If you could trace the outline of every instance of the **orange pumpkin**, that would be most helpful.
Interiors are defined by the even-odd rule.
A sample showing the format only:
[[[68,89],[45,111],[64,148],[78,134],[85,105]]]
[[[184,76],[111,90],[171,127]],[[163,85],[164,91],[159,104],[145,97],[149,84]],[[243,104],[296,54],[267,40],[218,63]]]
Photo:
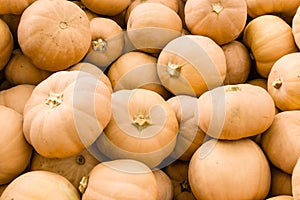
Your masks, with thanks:
[[[26,104],[24,110],[24,123],[23,128],[26,139],[40,155],[50,158],[62,158],[75,155],[81,152],[84,148],[88,147],[95,141],[109,121],[111,116],[111,92],[104,83],[94,76],[89,73],[81,71],[60,71],[53,74],[36,86]]]
[[[22,14],[18,28],[18,41],[21,49],[25,55],[29,57],[38,68],[49,71],[57,71],[65,69],[79,62],[86,54],[90,46],[91,38],[90,24],[87,16],[80,7],[70,1],[52,0],[37,0],[28,7]]]
[[[173,186],[171,181],[168,175],[163,171],[159,169],[153,171],[153,173],[155,177],[158,189],[158,194],[156,200],[172,200],[173,198]]]
[[[292,172],[292,193],[295,200],[299,199],[300,197],[300,159],[298,158]]]
[[[76,1],[71,1],[80,7],[85,13],[90,20],[94,18],[98,17],[98,14],[95,13],[90,10],[79,0],[74,0]]]
[[[18,44],[17,35],[17,31],[19,23],[21,16],[22,15],[7,14],[3,14],[5,15],[0,15],[0,18],[7,24],[9,28],[13,38],[14,44]],[[13,45],[16,46],[18,45]]]
[[[291,175],[286,173],[274,166],[271,166],[271,185],[269,193],[269,196],[273,196],[286,195],[291,195],[292,197],[292,184]]]
[[[289,195],[279,195],[277,196],[272,197],[265,199],[268,200],[294,200],[294,197]]]
[[[297,9],[295,14],[292,19],[292,33],[294,37],[295,42],[298,48],[300,48],[300,12],[299,5],[298,9]],[[299,1],[300,0],[296,0],[299,2],[298,4],[300,4],[300,3]]]
[[[267,90],[267,79],[261,78],[255,78],[257,79],[252,79],[246,82],[249,84],[262,87],[263,88],[266,90]]]
[[[1,19],[0,20],[0,29],[1,33],[0,46],[0,70],[2,70],[5,66],[9,60],[13,51],[14,43],[13,37],[9,27],[6,23],[6,22]]]
[[[247,16],[247,5],[245,0],[224,0],[220,1],[210,0],[187,0],[185,6],[185,22],[189,30],[192,34],[203,35],[212,38],[216,43],[220,45],[228,43],[236,39],[242,32],[246,24]]]
[[[7,14],[11,14],[18,15],[22,14],[23,11],[31,4],[37,0],[21,0],[23,1],[15,0],[0,0],[0,6],[1,4],[0,11],[0,15]]]
[[[103,0],[99,1],[95,0],[81,0],[82,4],[84,4],[87,8],[96,13],[101,15],[110,16],[114,16],[120,13],[126,9],[130,3],[130,0]]]
[[[270,188],[271,178],[270,169],[268,161],[260,147],[256,143],[249,139],[245,139],[230,141],[212,139],[203,144],[195,153],[191,159],[189,166],[188,177],[191,188],[193,193],[197,199],[204,199],[208,200],[213,199],[231,200],[252,199],[264,199],[266,198]]]

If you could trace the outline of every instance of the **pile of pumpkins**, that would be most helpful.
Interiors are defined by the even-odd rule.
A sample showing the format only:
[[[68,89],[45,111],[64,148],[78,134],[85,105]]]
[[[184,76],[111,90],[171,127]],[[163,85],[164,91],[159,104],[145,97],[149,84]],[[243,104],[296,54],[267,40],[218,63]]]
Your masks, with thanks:
[[[0,200],[41,200],[97,200],[101,199],[192,200],[198,199],[243,200],[296,200],[300,199],[300,112],[300,0],[122,0],[83,0],[79,1],[57,0],[0,0],[0,145]]]

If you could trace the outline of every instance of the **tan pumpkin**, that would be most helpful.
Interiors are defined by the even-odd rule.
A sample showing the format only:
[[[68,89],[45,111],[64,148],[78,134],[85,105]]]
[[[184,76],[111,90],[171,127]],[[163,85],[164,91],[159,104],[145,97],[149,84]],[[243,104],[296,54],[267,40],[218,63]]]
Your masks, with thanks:
[[[273,65],[278,59],[287,54],[298,51],[297,47],[295,43],[293,35],[291,26],[285,22],[282,18],[274,15],[264,15],[255,18],[249,22],[246,26],[244,30],[243,41],[246,46],[250,49],[252,55],[255,60],[257,73],[263,78],[267,78]]]
[[[155,177],[158,189],[158,194],[156,200],[173,200],[173,186],[171,180],[167,174],[163,171],[159,169],[155,170],[154,169],[153,173]]]
[[[266,91],[267,89],[267,79],[263,78],[257,78],[249,80],[248,79],[247,83],[252,85],[259,86],[265,89]]]
[[[268,200],[294,200],[294,197],[289,195],[279,195],[277,196],[272,197],[265,199]]]
[[[171,41],[163,48],[158,57],[157,68],[158,75],[162,85],[175,95],[181,95],[183,94],[198,97],[206,91],[222,85],[226,75],[226,59],[223,51],[220,46],[216,44],[213,40],[207,37],[198,35],[184,35]]]
[[[14,46],[18,46],[15,44],[18,44],[17,35],[17,31],[21,15],[9,14],[3,14],[5,15],[0,15],[0,17],[8,26],[12,35],[14,43]]]
[[[99,149],[102,153],[111,159],[134,159],[142,162],[151,168],[153,168],[161,164],[164,159],[169,156],[175,147],[178,130],[178,124],[175,113],[169,105],[159,94],[149,90],[143,89],[136,89],[132,90],[121,90],[113,93],[112,102],[112,118],[96,142]]]
[[[300,8],[299,10],[300,5],[299,5],[297,11],[296,9],[296,13],[293,15],[292,22],[292,33],[296,44],[299,49],[300,47],[300,33],[299,35],[300,31]],[[299,4],[300,4],[299,0],[297,0],[298,4]]]
[[[94,18],[99,17],[99,15],[95,13],[90,10],[79,0],[74,0],[76,1],[71,1],[80,7],[85,13],[90,20]]]
[[[27,101],[30,97],[35,86],[33,85],[25,84],[21,84],[19,85],[10,87],[10,88],[0,91],[0,105],[2,105],[13,109],[18,112],[18,113],[23,114],[23,112],[25,105]]]
[[[52,0],[37,0],[28,7],[22,14],[18,28],[18,41],[21,49],[24,54],[29,57],[38,68],[49,71],[57,71],[65,69],[81,61],[86,54],[90,46],[91,38],[90,23],[88,18],[84,11],[78,6],[70,1]]]
[[[90,26],[92,37],[90,48],[84,60],[85,62],[89,62],[99,67],[104,71],[107,67],[121,55],[123,50],[125,41],[124,42],[123,30],[114,20],[104,17],[97,17],[90,20]]]
[[[146,2],[148,3],[143,3],[135,7],[131,12],[128,19],[127,24],[127,35],[134,48],[135,49],[144,51],[148,53],[159,53],[164,47],[167,43],[176,38],[180,36],[182,32],[182,23],[181,19],[175,11],[168,7],[162,4],[156,3],[150,3]]]
[[[265,199],[267,196],[270,188],[271,178],[270,169],[268,161],[262,150],[256,143],[249,139],[245,139],[230,141],[212,139],[203,144],[195,153],[191,159],[189,166],[188,177],[192,191],[197,199],[204,199],[208,200],[213,199],[231,200],[252,199]]]
[[[0,144],[2,147],[0,151],[1,158],[0,167],[0,185],[8,183],[14,179],[22,173],[27,167],[30,161],[32,151],[32,147],[27,143],[24,137],[22,129],[23,122],[23,118],[21,114],[11,108],[5,107],[7,106],[0,105],[0,127],[1,129]]]
[[[231,84],[236,84],[245,83],[250,73],[251,65],[251,60],[249,51],[243,43],[237,40],[235,40],[227,44],[222,45],[221,47],[224,52],[226,60],[226,76],[224,82],[224,84],[228,85]]]
[[[37,0],[4,0],[0,0],[0,6],[1,4],[0,11],[0,15],[9,14],[19,15],[31,4]]]
[[[206,92],[198,98],[199,125],[205,133],[214,138],[234,140],[257,135],[267,130],[271,125],[274,119],[275,113],[275,106],[272,98],[266,90],[260,87],[244,83],[245,84],[228,85],[222,86]],[[252,106],[255,105],[255,110]]]
[[[82,4],[92,11],[98,14],[108,16],[114,16],[121,13],[123,11],[127,8],[130,3],[130,0],[103,0],[99,1],[95,0],[81,0]]]
[[[224,0],[220,1],[210,0],[187,0],[185,4],[185,22],[187,27],[192,34],[203,35],[212,38],[216,43],[220,45],[228,43],[236,39],[242,32],[246,24],[247,16],[247,5],[245,0]]]
[[[77,154],[93,143],[101,133],[111,118],[111,92],[104,83],[90,73],[79,71],[60,71],[53,74],[36,86],[26,104],[24,110],[24,121],[23,126],[24,134],[27,140],[41,156],[51,158],[62,158],[72,156]]]
[[[271,166],[271,185],[269,193],[269,196],[271,196],[288,195],[292,196],[292,184],[291,175],[286,173],[274,166]]]
[[[157,58],[143,52],[136,51],[132,51],[123,54],[114,62],[112,64],[109,68],[107,74],[111,82],[114,91],[125,89],[134,89],[138,88],[151,90],[161,95],[164,99],[168,99],[171,95],[162,85],[159,79],[157,72]]]
[[[2,70],[5,66],[9,60],[13,51],[14,43],[13,37],[9,27],[4,20],[0,19],[0,29],[1,33],[0,48],[0,70]]]
[[[80,196],[78,191],[76,189],[67,179],[62,176],[52,172],[46,171],[31,171],[23,174],[19,176],[10,183],[6,188],[2,194],[0,198],[2,200],[20,199],[24,200],[43,199],[43,200],[64,199],[80,200]]]
[[[36,85],[38,84],[52,74],[52,72],[47,71],[40,69],[33,64],[30,58],[23,54],[21,50],[16,48],[13,52],[11,57],[4,70],[6,79],[10,82],[11,85],[27,84]]]
[[[300,154],[299,136],[300,124],[299,120],[300,115],[300,111],[295,110],[293,111],[284,111],[277,114],[276,115],[272,124],[268,130],[262,134],[261,145],[268,158],[273,165],[285,172],[289,174],[292,174],[293,169],[295,165]]]
[[[300,84],[300,72],[299,68],[300,60],[299,62],[300,55],[300,51],[295,53],[287,54],[275,62],[270,73],[268,77],[268,91],[274,100],[275,104],[279,109],[284,111],[287,110],[295,110],[300,109],[300,99],[298,98],[300,94],[299,88]]]
[[[156,200],[158,193],[158,188],[155,177],[152,171],[144,164],[135,160],[125,159],[116,160],[103,162],[95,166],[86,177],[84,177],[80,188],[82,192],[82,200],[101,199],[111,199],[134,200],[146,199],[149,200]]]
[[[300,159],[298,158],[292,172],[292,194],[295,200],[298,200],[300,197]]]

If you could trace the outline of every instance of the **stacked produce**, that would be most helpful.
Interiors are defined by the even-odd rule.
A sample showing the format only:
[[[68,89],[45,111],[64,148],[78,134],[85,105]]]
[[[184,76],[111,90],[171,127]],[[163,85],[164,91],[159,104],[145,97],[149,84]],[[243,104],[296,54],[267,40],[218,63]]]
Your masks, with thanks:
[[[0,145],[0,200],[66,199],[79,200],[105,199],[190,200],[200,199],[241,200],[271,199],[276,200],[300,199],[300,145],[299,141],[300,121],[300,0],[285,1],[231,0],[69,0],[0,0]]]

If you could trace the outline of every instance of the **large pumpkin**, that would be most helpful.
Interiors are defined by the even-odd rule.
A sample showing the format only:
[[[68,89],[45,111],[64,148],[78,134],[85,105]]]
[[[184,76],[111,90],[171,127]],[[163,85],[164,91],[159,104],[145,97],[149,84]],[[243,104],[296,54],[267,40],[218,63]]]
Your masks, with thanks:
[[[6,22],[1,19],[0,20],[0,30],[1,34],[0,45],[0,70],[2,70],[5,66],[9,60],[13,51],[14,43],[13,37],[9,27],[6,23]]]
[[[9,14],[19,15],[31,4],[37,0],[4,0],[0,0],[0,15]]]
[[[70,1],[52,0],[37,0],[28,7],[22,14],[18,28],[18,41],[22,51],[27,56],[28,56],[37,67],[49,71],[57,71],[62,70],[80,61],[86,54],[90,46],[91,36],[90,26],[88,17],[80,7]]]
[[[36,86],[26,104],[24,110],[24,133],[27,140],[35,149],[38,153],[45,157],[54,158],[61,158],[75,155],[81,152],[84,148],[89,146],[95,141],[109,121],[111,116],[111,92],[104,83],[90,73],[79,71],[61,71],[53,74],[45,80]]]
[[[256,143],[249,139],[245,139],[230,141],[211,139],[200,147],[195,153],[191,159],[189,166],[188,177],[192,191],[197,199],[213,200],[217,199],[228,200],[255,199],[265,199],[269,191],[271,180],[270,168],[268,161],[260,147]]]
[[[87,8],[96,13],[101,15],[110,16],[114,16],[119,14],[127,8],[130,3],[130,0],[100,0],[102,1],[96,0],[81,0],[82,4],[84,4]]]

